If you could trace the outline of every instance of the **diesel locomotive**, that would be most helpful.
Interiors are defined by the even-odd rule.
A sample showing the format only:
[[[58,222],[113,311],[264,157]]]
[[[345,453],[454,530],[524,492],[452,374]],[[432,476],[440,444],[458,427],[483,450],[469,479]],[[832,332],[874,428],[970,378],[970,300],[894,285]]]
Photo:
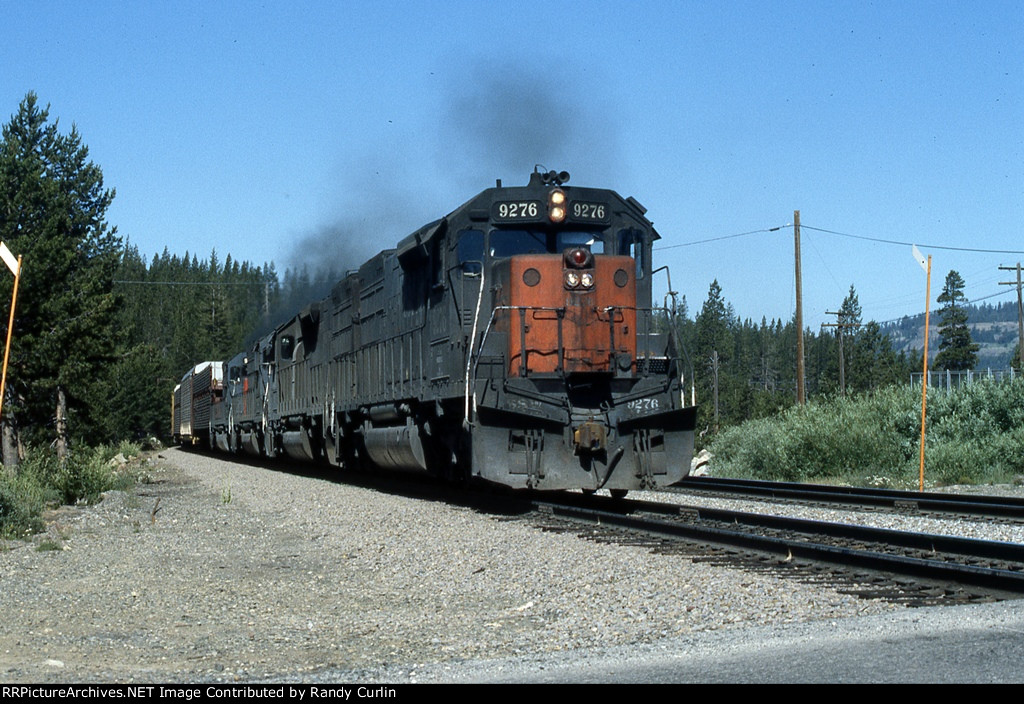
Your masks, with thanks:
[[[569,186],[567,172],[535,172],[524,187],[490,187],[446,216],[424,226],[346,275],[323,300],[314,301],[231,360],[201,363],[186,373],[173,393],[172,430],[176,440],[225,452],[420,471],[455,480],[477,479],[514,488],[608,490],[613,494],[674,484],[690,472],[696,409],[687,398],[684,359],[667,310],[652,301],[652,244],[660,238],[639,202],[610,190]]]

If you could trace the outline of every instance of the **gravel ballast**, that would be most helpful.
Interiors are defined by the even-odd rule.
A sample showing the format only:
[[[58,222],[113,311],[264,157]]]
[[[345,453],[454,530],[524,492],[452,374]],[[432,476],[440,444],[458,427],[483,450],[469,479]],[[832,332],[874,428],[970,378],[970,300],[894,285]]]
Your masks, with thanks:
[[[43,540],[8,541],[0,557],[0,671],[5,682],[163,682],[300,680],[375,672],[403,673],[425,665],[449,666],[463,662],[652,644],[707,631],[837,619],[902,610],[887,602],[861,599],[790,579],[700,563],[634,546],[609,544],[458,505],[169,449],[146,466],[152,481],[133,493],[111,492],[100,505],[61,509]],[[38,550],[40,544],[63,549]]]

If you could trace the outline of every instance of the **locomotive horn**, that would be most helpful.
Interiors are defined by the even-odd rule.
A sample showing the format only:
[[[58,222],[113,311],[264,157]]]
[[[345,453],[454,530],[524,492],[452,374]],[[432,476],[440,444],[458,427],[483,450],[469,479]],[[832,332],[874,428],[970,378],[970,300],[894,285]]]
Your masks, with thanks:
[[[542,175],[542,180],[545,185],[561,185],[569,180],[570,174],[566,171],[557,172],[553,170],[550,170]]]

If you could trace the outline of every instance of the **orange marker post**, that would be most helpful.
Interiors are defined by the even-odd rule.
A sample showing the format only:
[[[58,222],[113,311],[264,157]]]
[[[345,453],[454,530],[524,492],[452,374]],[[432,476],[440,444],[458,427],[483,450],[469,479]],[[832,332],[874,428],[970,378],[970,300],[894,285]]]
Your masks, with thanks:
[[[919,482],[919,491],[923,492],[924,478],[925,452],[926,406],[928,378],[928,348],[929,326],[930,294],[930,284],[932,257],[928,255],[926,264],[923,256],[915,246],[913,246],[913,256],[926,272],[927,277],[926,288],[925,331],[923,357],[922,395],[921,418],[920,459]]]
[[[12,337],[16,303],[22,265],[22,258],[19,254],[17,260],[4,243],[0,241],[0,256],[11,270],[15,277],[12,296],[12,302],[6,339],[5,352],[3,362],[2,375],[0,375],[0,417],[2,417],[2,410],[5,394],[7,370]]]

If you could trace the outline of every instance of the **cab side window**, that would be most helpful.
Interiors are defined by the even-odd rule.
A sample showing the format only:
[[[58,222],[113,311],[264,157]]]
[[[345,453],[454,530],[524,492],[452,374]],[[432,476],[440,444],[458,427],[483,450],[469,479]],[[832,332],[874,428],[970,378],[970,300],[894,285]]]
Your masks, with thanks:
[[[624,230],[619,232],[618,238],[619,242],[618,251],[618,255],[631,256],[635,261],[636,267],[635,276],[637,280],[644,278],[645,262],[645,245],[643,236],[638,230]]]
[[[295,345],[295,338],[290,335],[283,335],[280,340],[280,346],[281,358],[286,361],[290,361],[293,356]]]
[[[464,274],[477,274],[481,272],[484,255],[484,232],[476,230],[466,230],[461,232],[457,245],[457,251],[458,263]]]

